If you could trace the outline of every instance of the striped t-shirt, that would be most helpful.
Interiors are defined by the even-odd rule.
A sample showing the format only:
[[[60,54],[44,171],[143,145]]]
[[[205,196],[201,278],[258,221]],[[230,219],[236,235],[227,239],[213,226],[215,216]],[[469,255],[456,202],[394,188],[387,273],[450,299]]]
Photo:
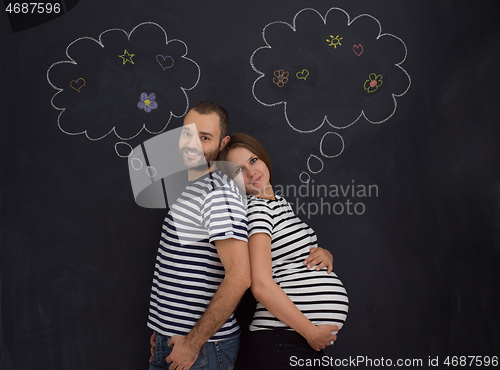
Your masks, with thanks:
[[[224,269],[213,241],[231,238],[247,241],[247,220],[245,207],[238,189],[232,181],[220,171],[214,171],[194,181],[189,182],[181,195],[172,206],[164,221],[156,262],[152,286],[148,324],[151,329],[167,336],[188,334],[205,311],[225,275]],[[230,337],[240,329],[232,314],[224,325],[208,341],[214,341]]]
[[[327,274],[327,268],[317,271],[313,269],[307,269],[303,262],[310,254],[310,248],[317,247],[317,238],[313,230],[295,215],[289,203],[281,196],[275,196],[276,200],[261,199],[250,194],[247,205],[248,231],[249,236],[258,233],[267,233],[271,238],[272,274],[274,280],[307,318],[316,325],[325,324],[333,324],[342,327],[348,313],[348,300],[347,293],[340,280],[334,272]],[[250,327],[251,331],[266,329],[281,328],[292,329],[272,315],[261,303],[257,302],[256,310]]]

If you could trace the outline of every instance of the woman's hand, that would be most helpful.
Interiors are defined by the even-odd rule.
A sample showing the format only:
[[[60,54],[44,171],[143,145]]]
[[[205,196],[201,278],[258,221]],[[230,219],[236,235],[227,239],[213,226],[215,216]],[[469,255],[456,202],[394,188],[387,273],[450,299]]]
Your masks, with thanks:
[[[314,247],[310,249],[310,254],[303,262],[307,267],[309,269],[315,266],[316,271],[320,271],[323,267],[327,267],[327,273],[330,274],[333,269],[333,257],[331,253],[327,250],[320,247]]]
[[[308,343],[315,351],[319,351],[332,344],[337,339],[337,335],[331,333],[337,333],[339,329],[336,325],[318,325],[306,338]]]

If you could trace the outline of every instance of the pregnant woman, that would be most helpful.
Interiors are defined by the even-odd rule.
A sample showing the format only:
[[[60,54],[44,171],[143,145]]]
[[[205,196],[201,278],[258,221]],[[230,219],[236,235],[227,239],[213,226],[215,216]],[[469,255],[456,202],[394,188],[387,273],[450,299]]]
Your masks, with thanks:
[[[249,246],[252,279],[251,290],[258,303],[248,334],[245,359],[247,369],[272,370],[289,369],[298,363],[306,364],[301,369],[321,369],[322,350],[336,339],[336,333],[342,326],[346,318],[348,309],[348,300],[346,291],[339,279],[333,272],[329,274],[326,268],[320,269],[308,269],[303,260],[309,256],[310,249],[318,246],[315,232],[295,215],[290,205],[283,197],[274,194],[272,187],[271,162],[264,148],[252,136],[239,133],[232,135],[229,143],[221,154],[221,160],[233,162],[236,166],[228,166],[224,169],[237,181],[243,180],[248,197],[247,207]]]

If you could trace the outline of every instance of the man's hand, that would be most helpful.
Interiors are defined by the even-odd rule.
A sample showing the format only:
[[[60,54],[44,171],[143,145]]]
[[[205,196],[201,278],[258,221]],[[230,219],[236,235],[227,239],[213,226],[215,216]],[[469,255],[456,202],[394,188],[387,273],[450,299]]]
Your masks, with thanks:
[[[315,330],[307,339],[306,337],[308,343],[315,351],[319,351],[332,344],[337,339],[337,335],[332,333],[332,332],[336,333],[339,329],[336,325],[317,325]]]
[[[151,348],[150,353],[151,351],[151,356],[149,360],[150,364],[152,362],[154,355],[155,348],[156,344],[156,334],[154,331],[150,339]]]
[[[316,265],[316,271],[320,271],[323,267],[327,267],[327,273],[330,274],[333,269],[333,257],[331,253],[327,250],[320,247],[314,247],[310,249],[310,255],[304,260],[304,264],[307,264],[307,268],[310,269]]]
[[[169,370],[189,370],[196,360],[201,349],[189,342],[188,336],[181,336],[175,335],[169,340],[169,345],[173,346],[170,355],[166,358],[166,362],[172,364],[169,366]]]

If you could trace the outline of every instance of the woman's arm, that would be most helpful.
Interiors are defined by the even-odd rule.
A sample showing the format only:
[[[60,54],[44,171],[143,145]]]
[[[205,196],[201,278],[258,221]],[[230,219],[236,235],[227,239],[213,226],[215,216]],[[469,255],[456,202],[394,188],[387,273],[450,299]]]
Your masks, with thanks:
[[[272,275],[271,240],[270,235],[263,233],[257,233],[250,236],[248,243],[249,243],[251,274],[252,279],[251,286],[252,293],[257,300],[265,306],[267,310],[281,321],[293,329],[305,338],[313,349],[318,351],[331,344],[331,342],[336,340],[336,335],[331,334],[332,331],[337,331],[338,327],[334,325],[322,325],[316,326],[308,319],[303,314],[295,305],[285,293],[273,280]]]

